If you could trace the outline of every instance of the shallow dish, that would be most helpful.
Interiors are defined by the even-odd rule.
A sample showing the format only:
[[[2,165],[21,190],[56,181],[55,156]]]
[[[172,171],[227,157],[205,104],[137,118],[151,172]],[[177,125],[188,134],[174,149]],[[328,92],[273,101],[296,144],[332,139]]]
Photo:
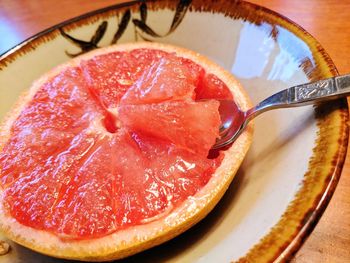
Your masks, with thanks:
[[[216,1],[176,1],[132,2],[95,11],[55,26],[29,39],[2,55],[0,62],[0,117],[4,116],[22,91],[29,87],[32,81],[51,68],[78,54],[114,43],[123,43],[133,41],[157,41],[183,46],[204,54],[230,71],[240,80],[255,103],[279,90],[301,83],[338,74],[336,68],[318,42],[296,24],[269,10],[246,2]],[[324,210],[337,184],[344,161],[348,137],[347,123],[348,111],[346,100],[340,100],[317,108],[311,107],[283,110],[267,113],[257,119],[253,145],[233,183],[223,199],[209,216],[195,227],[170,242],[132,257],[126,261],[161,261],[186,262],[201,261],[205,262],[254,261],[266,262],[289,257],[297,249],[316,223]],[[46,257],[11,243],[13,252],[1,258],[5,262],[56,262],[56,259]]]

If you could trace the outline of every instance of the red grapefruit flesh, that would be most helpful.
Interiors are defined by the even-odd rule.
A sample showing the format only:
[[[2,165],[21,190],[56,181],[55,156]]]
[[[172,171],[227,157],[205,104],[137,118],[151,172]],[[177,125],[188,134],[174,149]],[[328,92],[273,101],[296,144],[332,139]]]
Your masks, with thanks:
[[[194,90],[198,85],[201,76],[202,78],[203,69],[199,67],[196,69],[191,68],[196,65],[192,62],[177,58],[175,55],[168,54],[167,56],[164,56],[153,64],[150,68],[145,70],[143,74],[127,92],[123,97],[121,101],[122,104],[140,104],[155,103],[170,100],[190,99],[194,97]]]
[[[199,178],[203,172],[193,160],[199,161],[205,160],[209,150],[217,138],[220,119],[217,101],[195,102],[192,96],[202,70],[199,66],[197,72],[187,68],[175,55],[167,54],[159,58],[152,67],[145,67],[144,72],[123,96],[116,117],[107,108],[115,105],[111,101],[118,101],[124,88],[104,96],[105,87],[93,83],[101,76],[90,74],[88,78],[84,66],[89,64],[89,60],[82,63],[81,67],[70,68],[55,76],[38,89],[36,94],[14,123],[11,137],[0,155],[8,157],[0,165],[4,165],[1,179],[6,182],[4,199],[12,216],[25,225],[39,229],[47,230],[63,238],[79,239],[94,238],[105,235],[127,226],[139,224],[144,220],[155,216],[179,199],[185,199],[196,191],[179,191],[179,182],[173,183],[174,178],[180,176],[179,169],[184,171],[181,176],[189,189],[199,189],[202,184],[196,187],[197,180],[192,181],[186,177],[186,166],[193,167],[190,172]],[[144,140],[163,141],[147,148],[139,149],[130,134],[136,132],[150,137],[138,137],[139,144],[145,144]],[[122,58],[130,54],[123,55],[113,53],[105,55],[98,65],[100,69],[108,67],[115,57]],[[167,160],[165,168],[159,169],[165,163],[148,159],[147,155],[155,155],[154,152],[162,152]],[[129,65],[127,73],[125,68],[112,68],[124,77],[134,75],[135,67]],[[159,176],[166,183],[175,184],[167,190],[155,185],[155,181]],[[113,122],[119,118],[121,130]],[[186,158],[199,153],[202,158]],[[171,203],[167,196],[177,196]],[[166,169],[167,177],[162,178],[159,173],[164,174]],[[166,152],[166,144],[172,145]],[[99,61],[99,57],[95,57],[94,62]],[[152,193],[152,199],[148,193]]]
[[[220,163],[223,157],[221,156],[215,159],[208,159],[192,152],[165,141],[159,140],[155,137],[142,134],[134,133],[133,137],[143,152],[148,153],[147,158],[149,161],[151,167],[155,167],[152,173],[153,179],[151,180],[155,182],[161,187],[159,192],[170,203],[175,206],[182,201],[188,196],[192,196],[208,182],[213,173]]]
[[[228,89],[226,84],[216,76],[213,74],[205,74],[200,80],[196,88],[196,100],[210,99],[227,100],[233,100],[233,96],[230,90]]]
[[[219,106],[219,101],[210,100],[205,102],[174,101],[154,104],[134,105],[124,105],[120,107],[118,112],[122,123],[131,130],[140,132],[151,135],[158,138],[161,138],[189,151],[195,153],[200,154],[206,157],[211,146],[215,143],[215,140],[219,135],[220,118],[218,110]]]
[[[214,65],[186,50],[154,44],[144,44],[109,48],[86,55],[53,71],[34,84],[30,95],[20,107],[19,113],[8,120],[3,129],[0,157],[1,211],[0,228],[16,241],[38,251],[58,257],[81,259],[105,260],[123,257],[159,243],[183,231],[210,211],[227,187],[233,176],[228,170],[237,169],[250,143],[249,132],[243,136],[244,140],[236,162],[226,161],[226,154],[233,150],[220,153],[214,158],[208,158],[208,152],[218,136],[220,121],[218,99],[232,99],[232,92],[218,74],[234,87],[239,86],[228,74],[224,74]],[[41,233],[34,243],[17,233],[14,225],[28,233]],[[245,96],[238,87],[242,108],[246,107]],[[199,209],[181,211],[190,203]],[[221,181],[215,171],[223,169]],[[203,195],[202,201],[193,203],[196,198]],[[14,219],[15,223],[10,224],[6,219]],[[92,247],[95,252],[83,252]],[[172,222],[176,217],[186,219]]]

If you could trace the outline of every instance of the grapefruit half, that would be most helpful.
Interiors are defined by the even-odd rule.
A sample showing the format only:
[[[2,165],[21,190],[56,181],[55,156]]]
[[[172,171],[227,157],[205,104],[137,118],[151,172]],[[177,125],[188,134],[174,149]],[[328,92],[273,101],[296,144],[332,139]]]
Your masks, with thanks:
[[[206,58],[192,51],[168,45],[153,43],[133,43],[102,48],[83,55],[55,68],[33,83],[28,92],[22,96],[1,127],[0,151],[0,229],[9,239],[38,252],[60,258],[94,261],[112,260],[125,257],[159,244],[176,236],[189,228],[208,214],[226,191],[241,163],[251,143],[252,127],[248,127],[232,146],[213,154],[208,152],[217,139],[220,122],[218,99],[233,99],[241,110],[247,110],[251,106],[247,95],[233,76]]]

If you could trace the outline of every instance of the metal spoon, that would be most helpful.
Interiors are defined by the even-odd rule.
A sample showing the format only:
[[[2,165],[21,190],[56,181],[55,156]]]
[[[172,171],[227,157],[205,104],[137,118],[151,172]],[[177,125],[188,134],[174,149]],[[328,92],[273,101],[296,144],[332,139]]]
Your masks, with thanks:
[[[233,101],[225,100],[220,101],[220,112],[222,123],[220,130],[220,137],[216,142],[212,149],[216,149],[224,147],[235,141],[251,120],[262,113],[273,109],[295,107],[303,106],[344,97],[350,95],[350,74],[321,80],[292,87],[281,91],[267,98],[252,108],[244,112],[235,110],[236,107]]]

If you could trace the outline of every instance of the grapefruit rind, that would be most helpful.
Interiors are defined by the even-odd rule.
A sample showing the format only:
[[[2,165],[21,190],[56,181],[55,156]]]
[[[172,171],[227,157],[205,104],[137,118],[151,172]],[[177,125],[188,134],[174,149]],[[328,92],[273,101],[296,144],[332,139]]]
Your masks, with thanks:
[[[246,129],[229,149],[225,151],[225,157],[207,184],[193,196],[189,198],[167,215],[160,219],[146,224],[129,227],[106,236],[89,240],[69,241],[63,241],[58,237],[46,231],[38,230],[22,225],[9,215],[1,202],[0,203],[0,230],[10,239],[35,251],[51,256],[60,258],[91,261],[103,261],[123,258],[162,243],[180,234],[205,217],[214,207],[226,191],[243,160],[249,148],[252,141],[253,127],[250,123]],[[174,52],[182,57],[190,59],[203,67],[206,71],[219,77],[230,89],[239,108],[244,111],[251,107],[251,103],[246,93],[233,76],[200,54],[182,48],[164,44],[143,42],[141,43],[131,43],[103,48],[87,53],[53,69],[34,83],[28,92],[19,99],[13,110],[5,120],[0,130],[0,151],[8,138],[11,125],[26,105],[33,97],[40,86],[64,68],[78,65],[82,59],[88,59],[101,54],[117,51],[128,51],[139,48],[158,49],[168,52]],[[0,200],[3,198],[3,189],[0,189]]]

